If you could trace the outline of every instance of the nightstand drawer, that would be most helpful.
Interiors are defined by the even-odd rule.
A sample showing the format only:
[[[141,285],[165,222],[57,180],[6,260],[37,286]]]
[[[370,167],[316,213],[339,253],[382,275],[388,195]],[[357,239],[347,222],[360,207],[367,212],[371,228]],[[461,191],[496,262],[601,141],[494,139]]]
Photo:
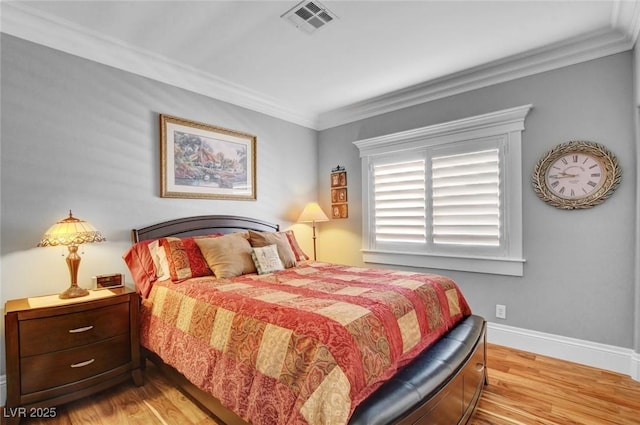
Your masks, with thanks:
[[[131,354],[130,337],[128,333],[101,342],[72,349],[34,356],[26,357],[19,360],[22,373],[21,392],[26,394],[82,380],[110,370],[131,361]]]
[[[19,325],[20,345],[20,356],[23,357],[63,350],[97,342],[117,335],[121,335],[129,332],[129,303],[126,302],[96,309],[61,315],[20,321]]]

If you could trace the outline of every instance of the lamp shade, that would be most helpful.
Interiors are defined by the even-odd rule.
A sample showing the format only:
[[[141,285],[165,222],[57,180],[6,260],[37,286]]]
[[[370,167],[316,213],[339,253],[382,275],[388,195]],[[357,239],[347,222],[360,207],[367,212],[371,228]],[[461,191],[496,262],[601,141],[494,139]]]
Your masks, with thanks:
[[[38,244],[39,247],[64,245],[66,246],[77,245],[85,243],[102,242],[106,240],[100,232],[89,223],[72,216],[71,210],[68,217],[56,223],[48,229],[41,240]]]
[[[298,219],[298,222],[320,222],[329,221],[329,219],[326,214],[325,214],[317,202],[309,202],[305,207]]]

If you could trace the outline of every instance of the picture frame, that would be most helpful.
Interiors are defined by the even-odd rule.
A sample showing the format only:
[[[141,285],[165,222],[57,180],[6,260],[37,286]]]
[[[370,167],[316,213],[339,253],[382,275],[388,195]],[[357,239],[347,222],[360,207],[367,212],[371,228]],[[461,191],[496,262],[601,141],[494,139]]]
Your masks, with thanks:
[[[331,219],[343,219],[348,218],[348,200],[347,177],[347,172],[344,166],[337,166],[331,170],[330,180],[331,210]]]
[[[250,134],[160,113],[160,139],[161,197],[174,198],[245,200],[257,200],[256,179],[256,154],[257,136]]]
[[[331,202],[334,203],[346,203],[348,200],[347,187],[342,187],[344,188],[339,188],[331,189]]]
[[[332,204],[331,207],[331,218],[334,219],[343,219],[348,218],[348,204],[344,203],[346,204]]]
[[[337,187],[346,186],[347,184],[347,176],[346,171],[342,171],[340,172],[336,172],[331,174],[331,187]]]

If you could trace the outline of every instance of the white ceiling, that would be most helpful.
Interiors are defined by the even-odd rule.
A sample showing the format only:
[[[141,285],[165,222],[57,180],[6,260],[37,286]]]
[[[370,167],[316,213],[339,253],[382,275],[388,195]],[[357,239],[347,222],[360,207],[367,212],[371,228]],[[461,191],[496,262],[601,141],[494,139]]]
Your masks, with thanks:
[[[324,128],[449,94],[569,64],[631,49],[637,39],[640,19],[640,6],[637,0],[575,1],[322,1],[339,19],[310,35],[279,17],[299,2],[292,1],[30,1],[2,3],[2,31],[29,40],[198,92],[314,128]]]

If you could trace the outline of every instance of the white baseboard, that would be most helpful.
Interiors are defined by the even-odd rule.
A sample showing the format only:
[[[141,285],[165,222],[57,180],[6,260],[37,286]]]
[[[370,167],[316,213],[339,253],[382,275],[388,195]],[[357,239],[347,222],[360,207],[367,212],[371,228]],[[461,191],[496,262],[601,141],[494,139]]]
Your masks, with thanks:
[[[634,380],[639,381],[640,381],[640,353],[636,352],[634,352],[632,356],[631,363],[632,363],[631,368],[632,369],[631,376]]]
[[[488,326],[487,337],[488,342],[530,352],[616,372],[631,376],[635,381],[640,381],[640,354],[629,349],[582,340],[513,327],[490,322]],[[6,399],[6,375],[0,375],[0,403],[4,406]]]
[[[631,349],[561,336],[488,322],[487,338],[488,342],[530,352],[573,362],[628,375],[635,380],[640,381],[640,353],[636,353]]]

